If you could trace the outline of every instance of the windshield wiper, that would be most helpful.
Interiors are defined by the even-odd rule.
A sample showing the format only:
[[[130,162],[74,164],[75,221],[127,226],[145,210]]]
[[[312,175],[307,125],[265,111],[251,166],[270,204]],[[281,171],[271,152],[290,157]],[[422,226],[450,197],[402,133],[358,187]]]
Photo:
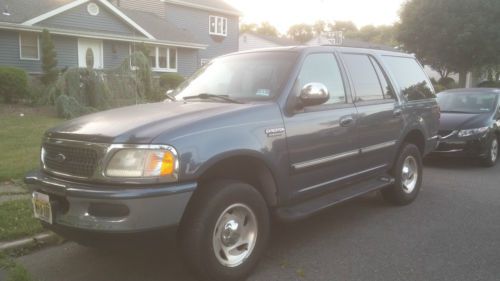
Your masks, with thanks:
[[[222,100],[227,102],[239,104],[243,104],[243,102],[238,101],[228,97],[227,95],[217,95],[205,93],[200,94],[195,96],[188,96],[183,98],[184,100],[195,99],[215,99]]]

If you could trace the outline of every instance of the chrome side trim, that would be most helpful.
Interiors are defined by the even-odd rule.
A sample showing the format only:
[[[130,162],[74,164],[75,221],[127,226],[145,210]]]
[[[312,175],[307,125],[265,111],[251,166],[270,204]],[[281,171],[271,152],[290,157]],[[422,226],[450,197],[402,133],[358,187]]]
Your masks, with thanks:
[[[440,137],[441,136],[438,135],[428,138],[428,141],[437,140],[441,139],[440,138]]]
[[[437,150],[432,153],[435,153],[441,154],[452,153],[462,152],[465,150],[463,149],[455,149],[453,150],[443,151],[439,151]]]
[[[292,167],[296,170],[304,169],[322,164],[339,160],[348,158],[359,155],[360,154],[360,150],[354,150],[347,152],[325,157],[308,161],[297,163],[292,165]]]
[[[345,159],[357,156],[363,153],[367,153],[375,151],[393,146],[397,144],[397,140],[387,142],[366,147],[361,149],[354,150],[321,158],[315,159],[294,164],[291,165],[294,170],[299,170],[308,168],[327,163]]]
[[[386,167],[387,167],[387,163],[383,165],[377,166],[369,169],[352,174],[342,177],[329,181],[312,186],[299,190],[299,193],[301,193],[316,189],[321,187],[335,183],[344,180],[358,176],[367,173]]]
[[[366,153],[375,151],[393,146],[395,146],[397,142],[394,140],[395,141],[391,141],[383,143],[370,146],[366,147],[361,149],[361,153]]]

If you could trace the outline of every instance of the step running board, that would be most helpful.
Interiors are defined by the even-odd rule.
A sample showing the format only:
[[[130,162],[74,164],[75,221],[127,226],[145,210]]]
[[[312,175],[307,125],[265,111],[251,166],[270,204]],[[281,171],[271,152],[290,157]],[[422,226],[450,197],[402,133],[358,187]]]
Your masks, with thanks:
[[[313,198],[304,202],[296,204],[296,205],[279,208],[275,211],[277,218],[283,221],[294,221],[303,219],[328,208],[343,202],[357,197],[389,186],[395,183],[395,179],[388,175],[383,175],[345,187],[328,194]]]

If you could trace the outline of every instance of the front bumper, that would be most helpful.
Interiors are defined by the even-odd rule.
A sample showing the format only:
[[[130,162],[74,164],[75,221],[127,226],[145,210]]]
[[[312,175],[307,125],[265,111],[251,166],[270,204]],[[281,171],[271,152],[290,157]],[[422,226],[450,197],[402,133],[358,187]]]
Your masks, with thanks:
[[[170,227],[179,224],[185,209],[197,185],[196,183],[140,186],[127,187],[112,185],[87,184],[72,182],[55,178],[40,171],[35,171],[25,176],[25,181],[31,191],[38,191],[49,195],[53,209],[53,219],[54,225],[78,229],[108,233],[124,233],[143,232]]]
[[[480,158],[484,157],[489,154],[488,140],[489,138],[485,136],[475,137],[463,139],[456,137],[445,139],[441,139],[436,149],[430,156],[440,156],[461,157],[465,157]]]

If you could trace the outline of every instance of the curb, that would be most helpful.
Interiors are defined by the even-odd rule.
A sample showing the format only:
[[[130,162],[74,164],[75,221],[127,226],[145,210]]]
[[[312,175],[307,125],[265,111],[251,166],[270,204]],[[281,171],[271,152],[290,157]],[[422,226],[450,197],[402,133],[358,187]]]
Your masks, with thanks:
[[[41,243],[45,243],[49,242],[53,240],[57,237],[57,235],[51,232],[44,232],[46,233],[39,234],[35,236],[14,241],[0,243],[0,251],[4,251],[22,248]]]

